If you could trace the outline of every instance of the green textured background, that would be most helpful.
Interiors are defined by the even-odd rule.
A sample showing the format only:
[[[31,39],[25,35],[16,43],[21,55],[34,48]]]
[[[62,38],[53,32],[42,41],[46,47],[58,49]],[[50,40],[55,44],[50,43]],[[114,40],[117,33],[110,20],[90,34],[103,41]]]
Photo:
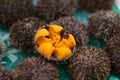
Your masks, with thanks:
[[[31,53],[32,54],[25,54],[25,53],[20,51],[14,47],[9,44],[9,29],[5,28],[4,27],[0,25],[0,41],[3,42],[4,46],[5,46],[2,57],[3,57],[1,62],[0,63],[1,64],[10,71],[11,71],[21,62],[25,59],[29,57],[35,56],[35,55]],[[87,24],[89,20],[89,15],[92,14],[86,11],[82,11],[78,10],[74,13],[73,17],[74,16],[78,19],[82,21]],[[63,64],[58,64],[56,65],[59,71],[60,76],[60,80],[71,80],[70,77],[66,71],[66,66]],[[92,45],[99,48],[103,48],[105,44],[105,42],[100,39],[97,38],[93,36],[91,36],[91,38],[89,42],[88,41],[88,45]],[[120,80],[120,76],[118,75],[112,74],[111,72],[111,74],[108,78],[108,80]],[[111,10],[112,10],[117,13],[120,14],[120,10],[118,9],[116,5],[114,5]],[[33,0],[33,3],[36,4],[36,0]]]

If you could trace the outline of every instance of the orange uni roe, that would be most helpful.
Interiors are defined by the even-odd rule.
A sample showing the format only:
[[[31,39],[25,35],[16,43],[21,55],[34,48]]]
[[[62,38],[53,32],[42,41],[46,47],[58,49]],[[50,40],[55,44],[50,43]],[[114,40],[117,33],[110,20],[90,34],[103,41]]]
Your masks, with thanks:
[[[70,56],[72,53],[73,48],[76,46],[76,42],[74,36],[72,34],[68,34],[66,39],[65,36],[67,35],[61,35],[61,34],[63,31],[63,27],[58,25],[49,25],[48,28],[45,28],[39,29],[35,36],[35,42],[37,46],[38,51],[44,56],[48,58],[64,59]]]

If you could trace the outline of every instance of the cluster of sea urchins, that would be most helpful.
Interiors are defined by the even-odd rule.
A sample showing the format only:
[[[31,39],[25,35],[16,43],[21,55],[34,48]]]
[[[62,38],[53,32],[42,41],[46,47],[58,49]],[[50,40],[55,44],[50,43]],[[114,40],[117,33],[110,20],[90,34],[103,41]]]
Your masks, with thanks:
[[[55,21],[48,25],[42,24],[45,22],[43,21],[39,21],[38,19],[34,18],[27,18],[22,21],[19,21],[12,25],[10,32],[10,40],[11,44],[12,44],[21,50],[27,52],[36,52],[36,51],[45,57],[47,56],[47,58],[51,60],[51,59],[55,58],[54,60],[59,58],[60,60],[64,59],[69,58],[74,50],[74,47],[76,47],[76,44],[80,46],[84,45],[86,44],[88,39],[86,25],[82,23],[78,20],[73,17],[64,17]],[[66,54],[62,55],[60,53],[61,49],[63,53],[67,53]],[[37,42],[36,39],[36,35],[40,41]],[[51,39],[51,37],[53,34],[53,39]],[[50,36],[49,35],[48,37],[49,33],[51,33]],[[38,46],[36,43],[39,43]],[[56,43],[60,43],[61,44],[56,44]],[[57,33],[55,32],[57,31],[59,32]],[[57,40],[59,41],[56,42],[56,40]],[[46,43],[44,44],[43,44],[40,43]],[[59,30],[60,30],[61,30],[60,33]],[[39,44],[42,44],[40,45],[39,47]],[[70,49],[67,48],[70,47]],[[52,31],[53,30],[54,30],[56,31]],[[54,43],[55,40],[55,44]],[[55,47],[55,49],[53,48]],[[42,26],[43,25],[45,26]],[[54,44],[54,47],[53,46]],[[48,50],[49,49],[51,50]],[[38,51],[39,50],[41,51]],[[66,51],[68,52],[65,52]]]
[[[114,36],[108,40],[105,48],[106,51],[108,56],[110,57],[111,65],[111,69],[113,73],[120,74],[120,35],[115,35],[117,36]]]
[[[111,9],[112,5],[114,4],[115,0],[77,0],[79,1],[79,5],[81,9],[85,9],[86,10],[91,11],[94,12],[92,11],[103,10],[107,10]]]
[[[23,1],[19,0],[0,0],[0,24],[6,26],[10,27],[13,23],[20,19],[24,19],[24,18],[33,16],[34,14],[34,7],[32,3],[32,0],[21,0]]]
[[[2,67],[4,66],[0,65],[0,80],[12,80],[10,72],[4,68]]]
[[[55,66],[53,66],[53,64],[48,63],[40,58],[38,57],[39,58],[32,57],[34,58],[29,58],[24,61],[13,70],[12,74],[13,80],[59,80],[59,77],[58,72]]]
[[[91,34],[95,35],[95,36],[105,40],[105,41],[111,38],[112,36],[116,35],[120,35],[120,17],[117,13],[110,11],[97,11],[97,12],[92,14],[90,18],[89,27],[88,28],[89,34]]]
[[[106,52],[100,49],[99,49],[92,47],[81,47],[77,48],[72,58],[70,60],[69,58],[68,71],[70,73],[72,80],[106,80],[107,77],[110,73],[110,61],[107,55],[106,56]]]
[[[40,15],[44,17],[42,18],[44,18],[49,21],[52,21],[57,19],[61,17],[67,16],[71,16],[75,11],[76,5],[76,1],[72,0],[46,0],[48,1],[44,0],[38,0],[37,7],[37,9]]]
[[[28,17],[30,18],[26,18],[21,21],[20,20],[13,24],[11,28],[10,29],[10,43],[19,49],[26,52],[37,52],[35,50],[33,37],[34,37],[36,32],[39,28],[45,24],[47,23],[43,21],[38,19],[39,18],[32,17]]]

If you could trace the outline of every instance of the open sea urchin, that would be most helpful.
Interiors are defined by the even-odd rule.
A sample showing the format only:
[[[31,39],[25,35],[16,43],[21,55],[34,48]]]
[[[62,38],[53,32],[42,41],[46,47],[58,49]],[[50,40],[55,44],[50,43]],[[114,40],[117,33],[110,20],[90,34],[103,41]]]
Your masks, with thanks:
[[[51,21],[55,20],[61,17],[68,16],[72,15],[76,9],[75,10],[76,6],[76,2],[73,0],[38,0],[37,7],[39,8],[37,8],[40,15],[42,15],[46,20]]]
[[[60,61],[66,59],[67,59],[71,56],[73,52],[75,47],[76,47],[76,41],[74,37],[71,33],[67,33],[62,26],[54,24],[50,25],[46,25],[41,27],[43,28],[38,29],[36,34],[35,35],[35,40],[36,48],[38,52],[39,53],[45,57],[49,60]]]
[[[10,43],[21,50],[27,52],[34,52],[35,50],[34,46],[34,42],[33,37],[36,35],[34,35],[39,28],[43,25],[47,23],[43,21],[38,19],[39,18],[32,17],[28,17],[30,18],[27,18],[21,21],[20,20],[13,24],[11,28],[10,29]]]
[[[63,17],[55,21],[51,22],[51,24],[55,24],[63,26],[64,30],[67,32],[72,34],[75,38],[77,45],[77,46],[80,45],[78,46],[86,45],[86,44],[88,40],[87,32],[87,28],[85,24],[78,20],[73,17],[69,16],[70,17]]]
[[[68,71],[69,72],[72,78],[72,80],[106,80],[108,75],[110,74],[110,62],[108,57],[105,52],[104,50],[103,52],[103,50],[92,47],[81,47],[77,49],[76,50],[74,55],[70,60],[69,58]]]
[[[94,12],[92,11],[103,10],[107,10],[111,9],[112,5],[113,5],[115,0],[79,0],[79,4],[81,9],[85,9],[86,10],[91,11]]]
[[[11,76],[9,72],[9,70],[8,72],[5,68],[4,69],[2,65],[0,65],[0,80],[12,80],[11,77]]]
[[[58,79],[59,77],[58,72],[56,68],[56,67],[51,64],[46,62],[40,58],[38,58],[32,57],[34,58],[29,58],[24,61],[19,65],[15,68],[12,74],[13,76],[13,80],[60,80]]]
[[[19,0],[0,0],[0,24],[2,24],[2,25],[10,27],[12,24],[13,23],[20,19],[24,19],[24,18],[33,16],[34,14],[34,8],[32,2],[32,0],[21,0],[23,1]]]
[[[105,40],[105,41],[112,37],[114,35],[120,35],[120,16],[114,12],[110,11],[99,11],[97,12],[92,14],[91,19],[90,17],[89,27],[88,28],[89,34],[91,34],[95,35],[95,36]]]
[[[111,65],[112,72],[115,73],[120,74],[120,35],[116,36],[114,36],[108,40],[105,48],[106,51],[108,56],[110,57]]]

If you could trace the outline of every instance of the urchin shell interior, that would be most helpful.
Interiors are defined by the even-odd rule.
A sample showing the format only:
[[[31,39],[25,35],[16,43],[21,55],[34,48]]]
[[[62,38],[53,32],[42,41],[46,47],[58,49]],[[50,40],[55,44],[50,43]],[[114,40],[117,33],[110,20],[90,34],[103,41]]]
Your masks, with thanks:
[[[64,28],[61,26],[57,25],[53,24],[55,25],[49,25],[43,28],[40,28],[37,32],[35,36],[35,44],[36,42],[38,52],[42,54],[44,56],[48,58],[64,59],[72,55],[73,49],[76,45],[76,42],[73,35],[68,33],[65,33]]]

